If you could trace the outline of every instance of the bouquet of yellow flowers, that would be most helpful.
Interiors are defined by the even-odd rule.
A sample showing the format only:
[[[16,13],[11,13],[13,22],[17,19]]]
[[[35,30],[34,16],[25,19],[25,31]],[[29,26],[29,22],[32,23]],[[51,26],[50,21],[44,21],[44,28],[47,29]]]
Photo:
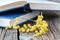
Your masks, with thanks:
[[[48,30],[48,24],[44,19],[43,21],[43,16],[40,16],[40,14],[35,22],[36,23],[32,26],[31,24],[26,25],[28,24],[24,24],[23,27],[17,26],[18,22],[19,22],[18,18],[15,19],[16,21],[13,26],[7,26],[5,29],[7,30],[9,28],[18,29],[20,33],[21,32],[24,32],[22,33],[26,32],[26,33],[30,32],[34,32],[35,34],[32,36],[36,37],[40,35],[45,34]]]

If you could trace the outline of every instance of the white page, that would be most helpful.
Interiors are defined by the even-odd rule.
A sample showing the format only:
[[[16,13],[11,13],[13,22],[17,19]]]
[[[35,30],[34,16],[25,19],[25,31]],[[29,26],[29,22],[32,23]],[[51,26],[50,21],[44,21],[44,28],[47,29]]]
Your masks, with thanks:
[[[11,3],[21,1],[26,1],[24,0],[0,0],[0,6],[6,5]]]
[[[30,4],[30,8],[33,10],[60,10],[60,3],[47,0],[26,0],[28,4],[29,3]]]
[[[27,1],[29,4],[29,2],[36,3],[48,3],[52,4],[56,4],[58,3],[46,0],[1,0],[0,2],[0,6],[6,5],[14,2],[23,1]]]
[[[5,27],[8,25],[10,25],[10,21],[12,21],[10,19],[2,18],[0,18],[0,26]]]
[[[19,24],[20,24],[29,20],[39,15],[39,11],[35,11],[35,12],[25,14],[21,16],[21,15],[17,17],[19,21],[18,25]],[[16,20],[14,19],[16,18],[10,19],[6,17],[7,18],[0,17],[0,26],[5,27],[9,25],[11,25],[12,26]],[[13,16],[14,16],[14,15],[13,14]]]
[[[57,2],[53,2],[48,0],[25,0],[29,3],[40,3],[51,4],[59,4]]]
[[[0,11],[4,11],[4,10],[11,9],[11,8],[16,8],[17,7],[23,6],[28,3],[30,4],[30,7],[31,9],[35,9],[36,10],[37,9],[37,10],[40,10],[41,9],[45,10],[46,9],[47,10],[48,9],[48,10],[60,10],[59,8],[60,8],[59,4],[60,5],[60,3],[54,2],[48,0],[2,0],[0,1],[0,5],[1,7],[0,7]],[[20,3],[20,1],[25,1]],[[11,3],[13,3],[12,5]],[[7,4],[9,4],[8,6]],[[15,3],[15,2],[17,2]],[[32,5],[32,4],[34,4]],[[39,7],[41,7],[39,8]],[[14,4],[15,4],[15,5]],[[48,5],[47,5],[48,4]],[[54,7],[55,7],[55,8]],[[51,9],[52,8],[52,9]]]

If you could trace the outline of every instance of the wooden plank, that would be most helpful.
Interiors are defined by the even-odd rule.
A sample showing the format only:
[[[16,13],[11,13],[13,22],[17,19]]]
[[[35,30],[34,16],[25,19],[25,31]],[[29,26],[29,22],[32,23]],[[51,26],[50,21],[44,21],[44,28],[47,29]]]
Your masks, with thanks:
[[[8,30],[7,29],[6,34],[4,38],[4,40],[18,40],[17,37],[17,30]]]
[[[17,30],[7,30],[7,31],[3,29],[0,29],[0,40],[18,40],[17,35]]]
[[[0,40],[3,40],[5,35],[5,31],[6,32],[4,29],[0,29]]]

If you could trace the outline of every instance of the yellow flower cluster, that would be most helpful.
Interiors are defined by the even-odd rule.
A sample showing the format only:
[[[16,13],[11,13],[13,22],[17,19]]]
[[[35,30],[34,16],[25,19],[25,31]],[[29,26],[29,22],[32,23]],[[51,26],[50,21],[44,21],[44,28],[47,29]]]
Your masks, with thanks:
[[[18,18],[15,19],[16,21],[12,27],[10,26],[6,27],[6,29],[11,28],[15,29],[19,29],[19,32],[28,32],[26,33],[31,32],[32,32],[36,33],[32,36],[36,37],[40,35],[45,34],[48,30],[48,24],[44,19],[43,21],[43,16],[41,16],[39,15],[36,21],[36,24],[32,26],[31,24],[27,24],[29,25],[25,24],[24,23],[23,27],[17,26],[18,22]]]
[[[17,26],[18,22],[19,22],[17,17],[16,19],[15,17],[16,22],[12,25],[14,26],[8,26],[4,29],[6,30],[11,28],[15,29],[19,29],[20,27],[21,26]]]

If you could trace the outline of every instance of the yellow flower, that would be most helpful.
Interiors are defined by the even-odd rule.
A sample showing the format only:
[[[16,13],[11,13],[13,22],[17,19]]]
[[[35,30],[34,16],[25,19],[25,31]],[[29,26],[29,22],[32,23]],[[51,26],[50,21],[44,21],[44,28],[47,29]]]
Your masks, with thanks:
[[[21,28],[21,32],[25,32],[25,29],[23,28]]]
[[[35,30],[35,33],[38,33],[38,30]]]
[[[13,29],[19,29],[15,26],[13,26]]]
[[[16,26],[19,22],[20,21],[16,21],[13,25],[14,26]]]
[[[16,21],[18,21],[18,18],[15,18]]]
[[[38,19],[43,19],[43,16],[38,15]]]
[[[4,29],[6,30],[10,28],[12,28],[12,26],[8,26]]]
[[[48,28],[47,27],[43,27],[44,30],[47,31],[48,31]]]
[[[18,18],[15,18],[16,21],[14,22],[13,26],[16,26],[19,22]]]
[[[39,33],[40,33],[41,36],[43,34],[47,32],[43,29],[41,29]]]
[[[30,30],[31,31],[35,31],[36,30],[36,26],[32,26]]]
[[[26,30],[27,26],[25,23],[23,26]]]
[[[31,24],[28,24],[28,27],[31,28]]]
[[[26,31],[27,32],[31,31],[30,30],[29,27]]]
[[[37,33],[33,35],[35,37],[39,36],[39,33]]]
[[[11,26],[7,26],[9,28],[13,28]]]
[[[39,28],[43,25],[37,25],[36,24],[37,28]]]
[[[28,32],[26,33],[30,32],[34,32],[36,33],[32,36],[36,37],[40,35],[45,34],[48,30],[48,24],[44,19],[43,21],[43,16],[41,16],[39,15],[36,21],[36,24],[32,26],[31,24],[26,25],[25,23],[21,29],[20,26],[17,26],[18,22],[19,24],[18,18],[15,18],[16,21],[13,26],[13,30],[14,29],[18,29],[20,33],[21,32]],[[5,28],[7,31],[8,28],[12,28],[11,26],[9,26]]]

